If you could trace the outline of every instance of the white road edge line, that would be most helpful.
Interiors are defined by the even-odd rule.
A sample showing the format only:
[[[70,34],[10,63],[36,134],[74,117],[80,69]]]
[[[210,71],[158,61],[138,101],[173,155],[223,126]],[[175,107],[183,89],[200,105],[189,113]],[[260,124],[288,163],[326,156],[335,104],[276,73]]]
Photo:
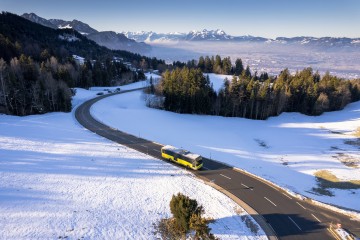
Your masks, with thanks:
[[[288,216],[288,217],[301,232],[302,230],[290,216]]]
[[[220,175],[228,179],[232,179],[231,178],[225,175],[221,174]]]
[[[295,202],[304,209],[306,210],[306,208],[298,202]]]
[[[249,189],[253,191],[253,189],[242,183],[241,184],[241,185],[248,189]]]
[[[271,201],[271,200],[266,197],[264,197],[264,198],[276,207],[277,207],[277,205]]]
[[[311,214],[317,221],[321,223],[321,221],[313,214]]]
[[[293,199],[291,197],[284,193],[282,193],[283,195],[290,199]]]

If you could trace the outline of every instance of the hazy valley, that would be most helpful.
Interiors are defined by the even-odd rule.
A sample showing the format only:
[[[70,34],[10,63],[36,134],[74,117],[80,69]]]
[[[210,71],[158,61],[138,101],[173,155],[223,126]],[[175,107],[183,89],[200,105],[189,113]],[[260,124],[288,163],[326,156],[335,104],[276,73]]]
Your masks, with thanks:
[[[292,73],[307,67],[312,67],[314,71],[318,71],[323,74],[327,71],[335,75],[346,78],[360,78],[360,51],[353,51],[347,47],[343,48],[335,48],[329,50],[314,46],[294,45],[290,45],[279,43],[263,43],[241,42],[213,42],[205,41],[197,42],[174,42],[150,43],[152,48],[148,56],[164,59],[168,62],[179,61],[187,61],[208,55],[210,56],[218,54],[224,57],[230,56],[233,61],[237,58],[241,58],[245,65],[249,65],[252,70],[260,72],[265,71],[274,75],[278,75],[283,69],[288,68]]]

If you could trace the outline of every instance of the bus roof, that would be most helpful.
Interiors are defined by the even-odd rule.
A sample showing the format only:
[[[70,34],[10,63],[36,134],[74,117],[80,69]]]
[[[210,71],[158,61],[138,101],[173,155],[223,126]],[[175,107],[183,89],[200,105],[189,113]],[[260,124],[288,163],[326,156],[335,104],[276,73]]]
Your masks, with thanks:
[[[195,160],[200,157],[202,157],[198,154],[191,153],[191,152],[180,148],[176,148],[176,147],[169,145],[165,145],[167,146],[162,147],[162,149],[167,150],[169,150],[175,152],[175,153],[183,155],[193,160]]]

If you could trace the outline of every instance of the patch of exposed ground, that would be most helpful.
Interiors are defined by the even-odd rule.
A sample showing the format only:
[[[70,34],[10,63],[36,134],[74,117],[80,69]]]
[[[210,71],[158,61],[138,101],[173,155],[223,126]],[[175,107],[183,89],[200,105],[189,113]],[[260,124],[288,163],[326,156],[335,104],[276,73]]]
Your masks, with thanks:
[[[322,170],[318,171],[314,174],[316,178],[317,183],[317,187],[312,188],[312,191],[321,195],[334,196],[333,191],[332,193],[330,189],[340,189],[347,190],[356,189],[360,189],[360,180],[358,180],[342,181],[329,171],[325,170]]]
[[[355,157],[345,153],[338,152],[338,153],[332,157],[338,159],[341,163],[348,167],[355,168],[360,168],[360,158]]]

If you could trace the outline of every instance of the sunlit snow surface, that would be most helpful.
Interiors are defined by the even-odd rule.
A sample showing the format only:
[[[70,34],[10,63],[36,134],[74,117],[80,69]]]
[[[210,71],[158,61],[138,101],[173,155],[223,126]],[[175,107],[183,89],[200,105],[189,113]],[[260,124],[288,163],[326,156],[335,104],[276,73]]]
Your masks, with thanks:
[[[109,141],[90,132],[75,122],[73,113],[53,113],[49,114],[23,117],[0,115],[0,239],[56,239],[60,238],[75,239],[155,239],[153,224],[163,218],[170,217],[169,203],[172,195],[181,192],[197,200],[205,207],[206,216],[216,219],[215,223],[211,224],[212,232],[222,239],[265,239],[264,234],[261,230],[257,236],[250,231],[237,213],[242,211],[235,203],[217,191],[199,181],[192,175],[171,165]],[[96,91],[77,90],[77,97],[72,101],[77,104],[96,95]],[[142,118],[142,125],[146,119]]]
[[[317,117],[306,116],[298,113],[284,113],[277,117],[272,117],[265,121],[223,117],[180,114],[153,109],[146,107],[141,92],[133,92],[109,98],[95,104],[92,109],[92,113],[99,119],[109,125],[129,133],[164,144],[168,144],[184,148],[207,157],[212,158],[249,171],[290,190],[324,202],[355,209],[360,211],[360,190],[332,190],[336,197],[320,196],[313,193],[312,188],[317,187],[316,180],[313,174],[319,170],[329,170],[339,178],[343,180],[360,180],[360,169],[347,167],[337,159],[338,153],[347,155],[359,161],[360,155],[359,147],[345,144],[344,140],[354,138],[352,134],[356,128],[360,126],[360,102],[349,104],[343,111],[329,112]],[[219,86],[223,76],[215,76],[211,74],[210,77],[215,86]]]

